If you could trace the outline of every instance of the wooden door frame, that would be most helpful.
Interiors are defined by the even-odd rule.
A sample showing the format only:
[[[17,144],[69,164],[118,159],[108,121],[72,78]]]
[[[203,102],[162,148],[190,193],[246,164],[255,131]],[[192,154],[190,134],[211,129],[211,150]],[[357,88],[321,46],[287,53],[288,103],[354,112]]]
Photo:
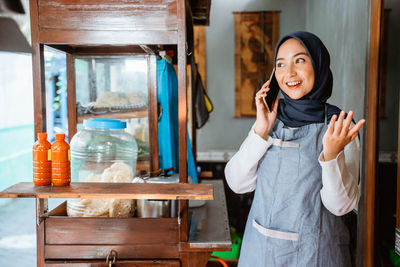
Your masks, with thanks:
[[[378,122],[378,96],[379,74],[379,61],[381,29],[381,20],[384,0],[370,0],[369,34],[367,85],[365,107],[367,122],[364,134],[366,133],[366,141],[363,158],[365,164],[363,176],[366,177],[365,184],[365,199],[363,209],[365,213],[364,220],[365,233],[364,240],[364,264],[358,262],[357,266],[374,267],[374,244],[375,210],[375,190],[377,158]]]

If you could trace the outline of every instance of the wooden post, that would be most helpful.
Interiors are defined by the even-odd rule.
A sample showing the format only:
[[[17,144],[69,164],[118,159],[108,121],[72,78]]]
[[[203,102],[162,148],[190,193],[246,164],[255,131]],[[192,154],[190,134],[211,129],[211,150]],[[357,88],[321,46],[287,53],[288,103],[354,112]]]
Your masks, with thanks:
[[[375,215],[374,211],[375,207],[375,181],[376,175],[377,153],[378,102],[379,68],[379,60],[380,40],[382,5],[383,0],[371,0],[370,5],[370,25],[369,54],[367,103],[367,124],[366,147],[366,192],[365,215],[365,267],[374,267],[374,239]]]
[[[157,103],[157,63],[155,55],[150,55],[148,62],[148,84],[149,118],[149,129],[150,133],[149,132],[150,139],[150,155],[156,155],[151,157],[150,162],[150,171],[157,171],[159,168],[159,164],[158,157],[159,153],[158,146],[158,134],[150,134],[152,132],[158,133],[158,126]]]
[[[36,198],[36,221],[37,237],[36,235],[37,241],[37,267],[44,267],[45,265],[44,251],[45,235],[45,222],[43,218],[41,216],[48,211],[48,199]]]
[[[398,142],[397,161],[397,193],[396,212],[396,228],[400,228],[400,159],[399,161],[400,157],[400,101],[399,103],[398,118],[399,122],[398,129]],[[400,94],[399,96],[399,101],[400,99]]]
[[[76,85],[75,62],[75,58],[72,54],[68,53],[66,55],[67,81],[67,96],[68,118],[69,141],[70,143],[71,141],[73,136],[76,134],[77,130],[77,123],[76,100]]]
[[[178,85],[178,110],[179,132],[179,172],[180,182],[187,182],[187,114],[186,79],[186,37],[185,4],[185,0],[178,0],[178,44]]]
[[[178,56],[178,102],[179,140],[179,183],[187,183],[187,119],[186,74],[186,5],[185,0],[178,0],[177,10],[178,22],[178,40],[177,44]],[[180,200],[179,203],[180,242],[186,242],[188,239],[188,208],[186,200]]]
[[[30,1],[31,36],[33,52],[32,59],[33,83],[34,114],[35,131],[34,138],[35,141],[37,133],[46,131],[46,102],[44,56],[44,45],[39,43],[39,35],[38,10],[37,1]],[[39,217],[47,208],[47,200],[41,199],[36,199],[36,220],[37,242],[37,267],[44,267],[44,221]]]
[[[33,52],[32,59],[33,83],[34,112],[35,134],[46,131],[46,106],[45,83],[44,56],[44,45],[39,43],[38,9],[37,1],[30,1],[30,9],[31,31],[31,36]]]

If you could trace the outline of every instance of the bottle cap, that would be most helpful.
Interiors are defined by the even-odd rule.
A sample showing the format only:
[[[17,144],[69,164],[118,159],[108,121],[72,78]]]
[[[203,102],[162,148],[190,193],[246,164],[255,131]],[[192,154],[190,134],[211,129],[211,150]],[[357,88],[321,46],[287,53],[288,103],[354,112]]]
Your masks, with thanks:
[[[39,140],[46,140],[47,138],[47,133],[38,133],[37,135]]]
[[[56,134],[56,140],[64,140],[65,138],[65,134]]]

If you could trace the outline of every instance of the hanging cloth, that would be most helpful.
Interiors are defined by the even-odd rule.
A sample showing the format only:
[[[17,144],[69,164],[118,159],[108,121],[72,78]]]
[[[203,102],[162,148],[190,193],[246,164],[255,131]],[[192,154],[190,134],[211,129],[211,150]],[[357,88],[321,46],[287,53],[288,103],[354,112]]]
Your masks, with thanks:
[[[161,109],[158,124],[158,135],[159,157],[159,165],[161,169],[166,169],[172,167],[177,171],[179,170],[179,151],[178,122],[178,84],[176,72],[172,64],[168,63],[168,61],[164,59],[159,59],[157,62],[157,100]],[[188,136],[187,141],[187,150],[188,174],[192,179],[194,183],[198,183],[196,168],[192,151],[190,140]]]
[[[208,121],[209,117],[209,113],[213,110],[213,106],[211,101],[208,96],[204,88],[199,72],[197,70],[195,89],[195,104],[196,124],[196,128],[199,129]]]

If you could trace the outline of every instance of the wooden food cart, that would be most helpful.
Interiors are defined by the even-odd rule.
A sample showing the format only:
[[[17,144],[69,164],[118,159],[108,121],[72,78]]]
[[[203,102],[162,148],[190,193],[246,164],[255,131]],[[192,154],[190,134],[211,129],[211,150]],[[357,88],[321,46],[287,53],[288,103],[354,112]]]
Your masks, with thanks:
[[[30,0],[31,30],[32,34],[35,125],[35,133],[46,131],[46,111],[44,47],[48,46],[66,53],[69,139],[77,132],[77,123],[85,119],[77,113],[75,60],[80,57],[90,56],[94,57],[144,55],[148,64],[148,105],[146,109],[107,115],[119,119],[144,116],[148,117],[150,156],[147,163],[143,161],[140,168],[158,171],[156,57],[151,48],[160,45],[176,45],[178,57],[177,68],[178,72],[179,148],[179,184],[149,184],[73,183],[66,187],[41,186],[36,188],[32,183],[20,183],[0,192],[0,197],[36,197],[37,215],[37,266],[204,266],[213,251],[229,251],[231,246],[223,187],[221,181],[210,184],[188,184],[187,169],[187,140],[186,31],[188,26],[186,12],[190,11],[189,3],[184,0],[157,0],[151,1],[127,0],[95,0],[91,1],[43,0]],[[65,202],[53,210],[48,211],[48,198],[99,198],[179,200],[177,218],[101,218],[67,217]],[[188,199],[208,200],[203,207],[188,209]]]

